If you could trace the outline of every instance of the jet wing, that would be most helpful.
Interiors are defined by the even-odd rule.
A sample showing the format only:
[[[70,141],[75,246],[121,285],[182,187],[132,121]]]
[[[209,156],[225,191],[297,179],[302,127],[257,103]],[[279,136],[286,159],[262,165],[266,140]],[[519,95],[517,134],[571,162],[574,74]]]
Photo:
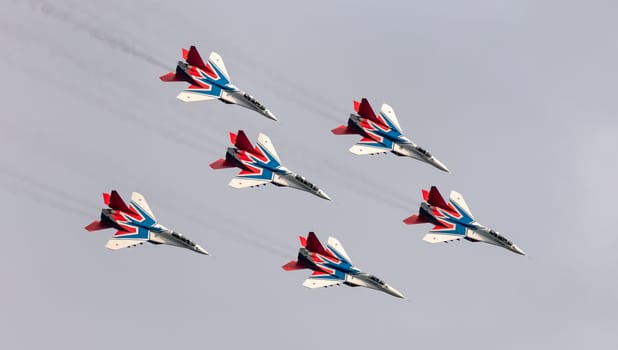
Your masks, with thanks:
[[[456,208],[460,211],[460,213],[467,215],[469,220],[473,222],[473,216],[462,195],[459,193],[455,191],[451,191],[449,199],[450,203]]]
[[[230,186],[234,188],[245,188],[250,187],[257,186],[270,183],[272,181],[268,179],[260,179],[241,177],[235,177],[229,182],[229,186]]]
[[[349,151],[355,154],[360,155],[376,154],[388,152],[392,150],[392,143],[390,147],[386,146],[380,143],[374,142],[363,142],[364,138],[361,142],[357,143],[350,148]]]
[[[460,239],[465,237],[465,234],[464,236],[460,235],[442,234],[435,233],[433,232],[428,232],[423,238],[423,240],[429,243],[434,243],[447,242]]]
[[[211,65],[215,66],[219,71],[226,79],[229,83],[231,81],[229,75],[222,58],[219,54],[213,51],[210,55],[208,61]]]
[[[107,242],[106,247],[107,248],[112,250],[116,250],[124,248],[133,247],[142,244],[148,240],[134,239],[122,239],[112,238]]]
[[[307,278],[303,283],[303,286],[313,289],[322,287],[326,287],[336,285],[338,285],[345,282],[344,280],[338,279],[333,279],[317,278],[309,277],[311,278]]]
[[[222,94],[221,88],[215,85],[207,85],[203,86],[191,85],[177,95],[177,98],[185,102],[193,102],[209,100],[214,99],[219,99]]]
[[[343,260],[349,264],[349,265],[353,265],[350,258],[339,241],[335,238],[333,237],[329,237],[327,243],[327,247],[337,255],[339,259]]]
[[[260,133],[258,137],[257,143],[268,153],[275,159],[277,160],[277,162],[281,163],[280,159],[270,139],[267,135]]]
[[[402,132],[401,128],[395,113],[393,109],[390,105],[386,104],[383,104],[381,108],[380,115],[386,120],[388,124],[392,124],[390,126],[395,129],[401,134]]]
[[[151,219],[156,222],[156,219],[153,213],[145,199],[140,193],[134,192],[133,191],[131,198],[131,204],[136,207],[137,207],[150,216]]]

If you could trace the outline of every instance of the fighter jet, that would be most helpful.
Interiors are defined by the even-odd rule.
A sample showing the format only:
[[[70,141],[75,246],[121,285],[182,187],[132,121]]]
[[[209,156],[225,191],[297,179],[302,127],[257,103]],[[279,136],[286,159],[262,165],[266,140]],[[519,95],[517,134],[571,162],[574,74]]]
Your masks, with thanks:
[[[432,186],[429,192],[423,189],[422,193],[424,200],[419,209],[419,213],[411,216],[403,220],[408,225],[415,224],[430,223],[436,226],[424,236],[423,240],[430,243],[447,242],[463,238],[469,241],[476,242],[483,242],[502,247],[520,255],[526,255],[523,251],[508,239],[497,232],[476,222],[472,215],[470,210],[463,198],[458,192],[452,191],[447,204],[436,187]]]
[[[238,134],[230,133],[230,138],[231,142],[235,147],[227,148],[226,157],[218,160],[210,164],[210,168],[217,169],[236,167],[241,169],[240,173],[228,183],[231,187],[238,188],[254,187],[271,183],[278,186],[295,188],[301,190],[311,193],[321,198],[330,200],[330,198],[326,193],[310,182],[306,178],[295,173],[281,165],[281,161],[269,137],[260,133],[255,148],[250,142],[243,130],[239,130]]]
[[[401,293],[377,277],[361,271],[360,269],[354,266],[346,252],[339,241],[332,237],[328,237],[327,246],[325,249],[313,232],[309,232],[307,237],[300,236],[301,247],[298,254],[298,260],[289,262],[281,267],[287,271],[302,269],[310,269],[314,271],[313,273],[302,285],[308,288],[312,288],[326,287],[343,284],[353,287],[361,286],[384,292],[396,297],[405,298]]]
[[[160,79],[165,82],[182,81],[191,84],[176,97],[185,102],[191,102],[218,99],[225,103],[232,104],[236,104],[255,111],[272,120],[277,120],[274,115],[251,95],[238,89],[231,81],[221,56],[215,52],[211,52],[208,60],[205,64],[194,45],[189,50],[182,48],[182,54],[185,62],[179,61],[175,72],[171,72],[161,76]]]
[[[159,224],[143,196],[136,192],[132,193],[130,205],[128,207],[118,193],[114,190],[111,194],[103,193],[103,198],[104,202],[109,208],[102,209],[100,220],[95,220],[84,228],[90,232],[114,227],[117,231],[112,239],[107,242],[106,247],[113,250],[132,247],[148,242],[155,244],[167,244],[191,250],[198,253],[208,255],[207,251],[181,234]]]
[[[361,102],[354,101],[354,108],[357,114],[351,114],[347,125],[343,125],[331,130],[335,135],[358,134],[362,136],[361,140],[350,148],[350,152],[359,155],[376,154],[385,153],[389,151],[399,156],[404,156],[411,157],[429,164],[445,172],[449,172],[448,168],[441,162],[427,151],[414,143],[409,139],[402,135],[402,130],[394,111],[390,105],[383,104],[379,115],[375,114],[367,99],[363,98]]]

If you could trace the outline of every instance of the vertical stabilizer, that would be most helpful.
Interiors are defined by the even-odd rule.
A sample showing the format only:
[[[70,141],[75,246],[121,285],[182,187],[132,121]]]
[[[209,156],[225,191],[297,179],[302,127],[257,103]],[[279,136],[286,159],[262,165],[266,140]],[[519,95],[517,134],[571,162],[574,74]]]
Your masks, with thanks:
[[[253,146],[243,130],[239,130],[235,137],[232,137],[232,132],[230,135],[232,140],[234,144],[237,148],[245,151],[252,152],[255,150]]]
[[[431,206],[438,207],[445,210],[450,210],[450,209],[447,204],[438,190],[435,186],[432,186],[429,192],[427,201]]]

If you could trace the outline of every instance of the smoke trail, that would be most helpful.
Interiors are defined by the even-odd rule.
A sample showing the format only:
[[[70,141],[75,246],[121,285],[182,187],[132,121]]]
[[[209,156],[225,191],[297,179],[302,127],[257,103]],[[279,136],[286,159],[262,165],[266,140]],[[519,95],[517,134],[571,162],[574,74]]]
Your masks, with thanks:
[[[136,47],[119,38],[105,32],[101,29],[89,23],[71,15],[70,13],[57,7],[49,1],[43,0],[30,0],[30,4],[34,10],[38,10],[45,15],[50,16],[60,21],[71,25],[77,30],[85,31],[93,38],[104,43],[113,48],[140,59],[153,65],[165,69],[169,69],[169,66],[150,55],[140,50]]]
[[[10,191],[17,194],[24,195],[38,202],[42,202],[55,208],[59,208],[67,212],[70,212],[81,217],[87,217],[96,214],[96,209],[92,205],[71,194],[51,185],[42,182],[30,176],[25,175],[5,165],[0,165],[0,171],[12,179],[12,184],[5,183]],[[95,212],[90,212],[83,208],[92,208]]]

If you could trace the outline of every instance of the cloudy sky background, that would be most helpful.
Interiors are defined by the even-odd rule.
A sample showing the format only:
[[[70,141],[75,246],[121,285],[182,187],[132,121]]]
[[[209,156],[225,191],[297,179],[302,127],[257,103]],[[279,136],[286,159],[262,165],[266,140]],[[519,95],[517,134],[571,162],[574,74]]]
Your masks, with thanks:
[[[618,343],[618,289],[614,198],[618,197],[616,156],[618,149],[617,3],[610,1],[387,1],[360,4],[354,1],[308,2],[265,1],[240,3],[201,1],[6,1],[0,15],[0,92],[3,97],[0,109],[0,169],[4,240],[0,250],[1,290],[0,347],[9,349],[134,347],[156,349],[208,347],[215,348],[313,349],[320,346],[368,349],[378,347],[441,349],[450,347],[483,349],[610,348]],[[187,235],[213,254],[204,256],[168,246],[147,246],[115,252],[103,248],[113,231],[88,233],[82,228],[100,214],[102,192],[115,189],[128,198],[133,190],[144,194],[161,223]],[[244,129],[253,140],[260,131],[270,136],[286,166],[308,177],[334,199],[331,203],[299,191],[271,186],[240,191],[226,186],[235,170],[212,171],[207,164],[225,155],[229,132]],[[476,219],[508,236],[529,255],[524,257],[488,245],[468,243],[429,245],[420,239],[430,226],[406,226],[400,221],[418,209],[421,188],[437,185],[446,196],[453,188],[464,195]],[[297,255],[298,238],[312,229],[323,239],[337,236],[358,266],[379,276],[406,295],[405,301],[366,289],[338,288],[310,290],[300,286],[308,272],[285,272],[279,267]],[[390,155],[359,157],[346,151],[358,137],[332,135],[329,130],[346,122],[354,99],[367,97],[377,109],[384,101],[393,106],[406,135],[441,159],[453,172],[447,175],[423,163]],[[184,104],[174,97],[185,85],[159,82],[158,76],[174,69],[182,48],[195,44],[205,58],[213,49],[223,56],[233,82],[262,102],[281,120],[276,123],[246,109],[215,102]]]

